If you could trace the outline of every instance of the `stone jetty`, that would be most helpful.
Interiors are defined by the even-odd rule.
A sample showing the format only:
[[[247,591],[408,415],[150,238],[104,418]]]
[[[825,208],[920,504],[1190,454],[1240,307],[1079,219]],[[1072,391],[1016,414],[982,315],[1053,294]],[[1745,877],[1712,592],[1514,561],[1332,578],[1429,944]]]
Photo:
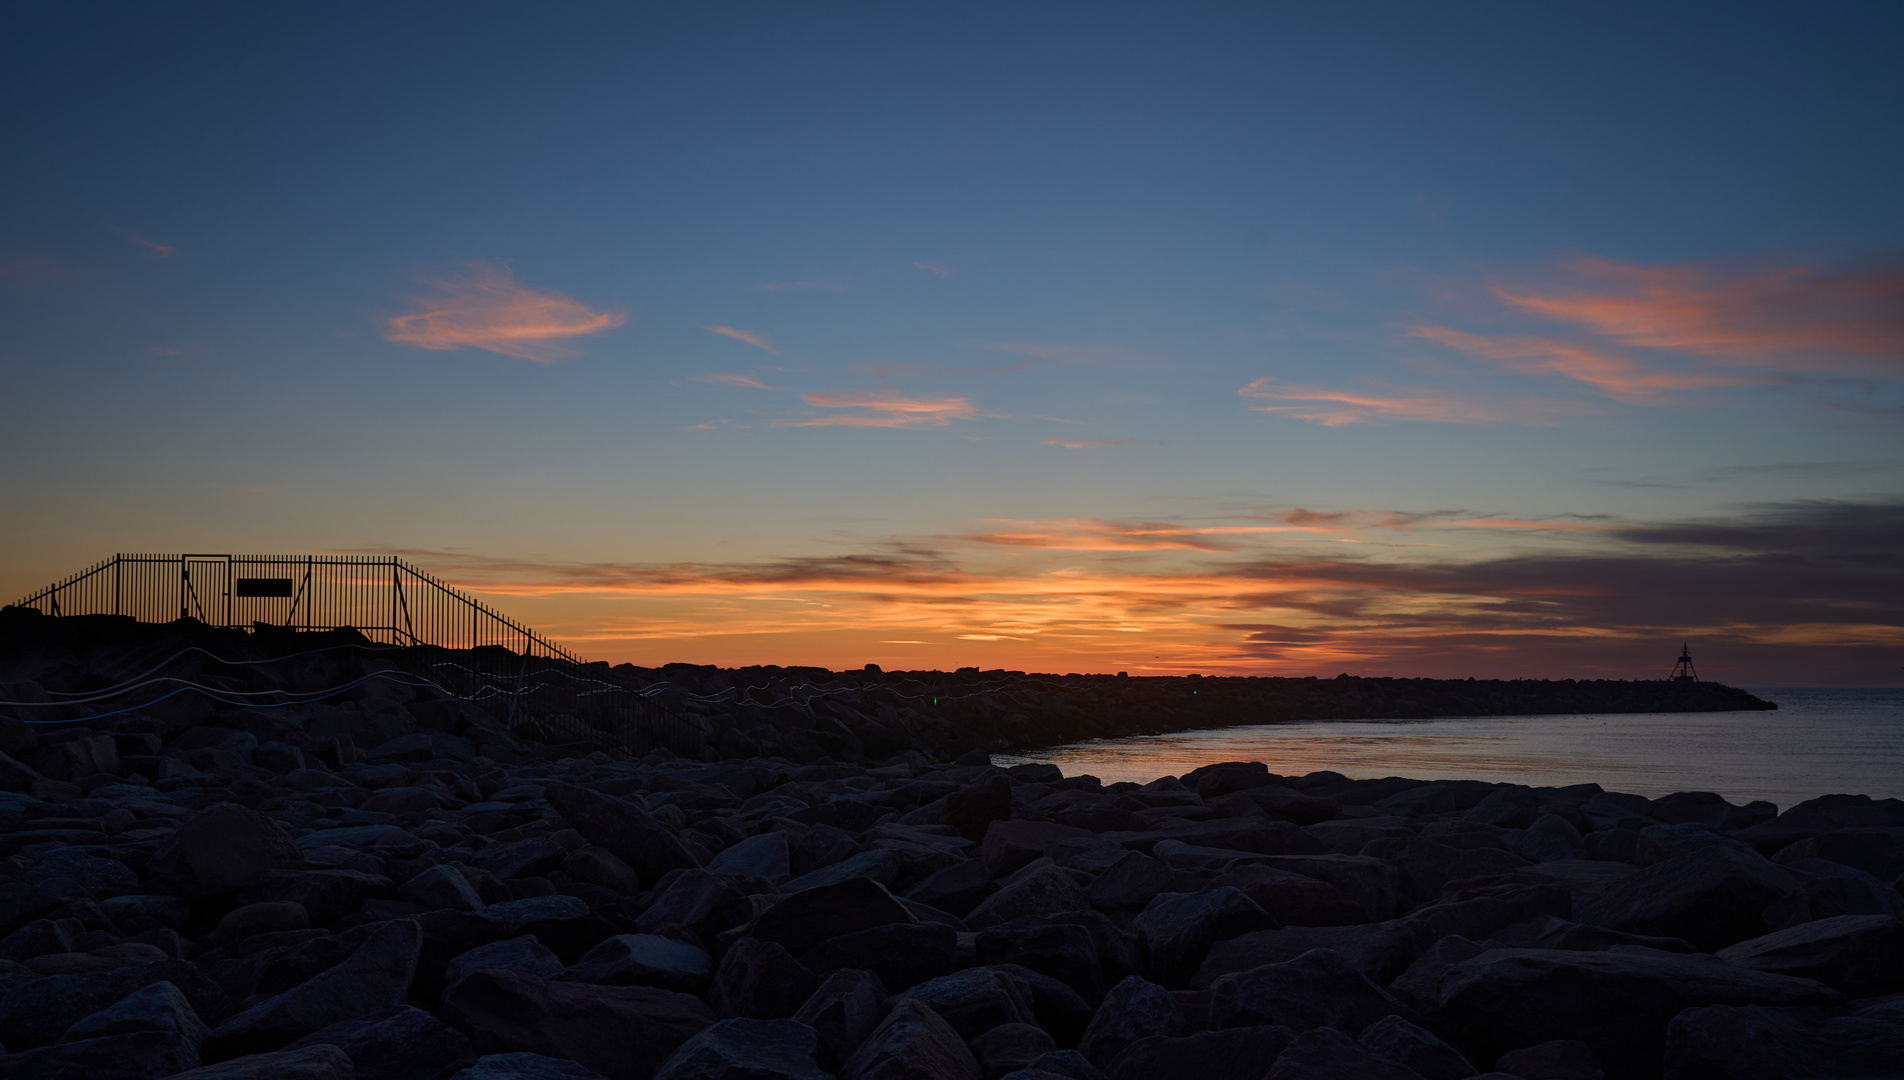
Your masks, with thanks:
[[[1141,785],[1065,775],[1049,765],[994,766],[982,745],[947,759],[929,704],[908,715],[879,694],[990,685],[991,709],[1054,733],[1096,721],[1046,713],[997,674],[854,673],[826,710],[845,755],[805,754],[785,699],[818,675],[670,680],[704,761],[664,748],[635,755],[549,743],[562,725],[500,714],[420,679],[373,676],[409,668],[391,654],[204,634],[0,618],[0,702],[0,762],[0,1080],[451,1080],[1166,1080],[1896,1077],[1904,1058],[1904,802],[1836,794],[1784,809],[1691,791],[1655,798],[1577,787],[1280,774],[1274,762],[1229,762]],[[1291,710],[1344,707],[1354,693],[1436,703],[1467,685],[1472,703],[1525,685],[1367,680],[1301,680],[1201,680],[1281,696]],[[1078,678],[1066,702],[1144,700],[1129,680]],[[166,678],[137,702],[48,706],[101,688]],[[1569,683],[1577,694],[1639,684]],[[299,703],[322,685],[353,688]]]

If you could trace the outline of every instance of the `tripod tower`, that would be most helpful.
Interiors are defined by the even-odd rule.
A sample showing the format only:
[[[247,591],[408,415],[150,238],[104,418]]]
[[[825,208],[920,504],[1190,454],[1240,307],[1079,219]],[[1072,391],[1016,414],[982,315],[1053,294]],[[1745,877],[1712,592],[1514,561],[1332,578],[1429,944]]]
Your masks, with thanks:
[[[1695,683],[1699,681],[1690,656],[1687,643],[1682,643],[1682,651],[1668,680],[1677,683]]]

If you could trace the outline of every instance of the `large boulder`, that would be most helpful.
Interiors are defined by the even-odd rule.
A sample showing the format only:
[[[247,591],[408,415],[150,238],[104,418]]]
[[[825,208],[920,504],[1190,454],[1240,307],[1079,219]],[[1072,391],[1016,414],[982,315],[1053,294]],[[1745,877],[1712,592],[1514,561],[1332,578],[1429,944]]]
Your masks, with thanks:
[[[166,879],[184,896],[207,897],[234,892],[259,880],[274,870],[295,870],[304,866],[303,852],[278,823],[249,808],[232,803],[218,803],[204,809],[182,824],[160,847],[148,863],[148,872]]]
[[[1844,1000],[1836,991],[1814,981],[1750,971],[1710,957],[1627,949],[1599,952],[1495,948],[1449,966],[1436,981],[1429,1006],[1437,1023],[1473,1061],[1491,1062],[1505,1051],[1558,1039],[1579,1039],[1589,1044],[1614,1076],[1642,1078],[1659,1076],[1668,1022],[1683,1009],[1717,1004],[1831,1005]]]
[[[1046,846],[1054,842],[1092,838],[1093,834],[1084,829],[1048,822],[1021,820],[997,820],[990,823],[984,835],[979,854],[995,877],[1005,876],[1044,856]]]
[[[720,1016],[727,1018],[775,1019],[789,1017],[816,990],[819,982],[815,974],[778,943],[754,938],[741,938],[732,944],[722,958],[706,996],[708,1002]]]
[[[1421,1075],[1410,1068],[1378,1055],[1333,1028],[1321,1027],[1298,1033],[1267,1073],[1264,1080],[1422,1080]]]
[[[1895,887],[1845,867],[1845,872],[1804,882],[1797,890],[1766,908],[1761,917],[1769,929],[1778,930],[1820,919],[1843,915],[1885,915],[1904,920],[1904,898]]]
[[[1149,975],[1167,987],[1182,988],[1197,970],[1214,944],[1253,932],[1276,928],[1275,920],[1235,887],[1220,887],[1196,893],[1167,893],[1158,895],[1135,920],[1134,927]]]
[[[814,1030],[818,1036],[814,1059],[829,1071],[837,1072],[881,1020],[887,992],[880,980],[872,972],[844,969],[831,973],[791,1017]]]
[[[1167,989],[1132,975],[1111,989],[1098,1008],[1080,1041],[1078,1049],[1095,1065],[1104,1068],[1127,1047],[1142,1039],[1154,1036],[1173,1037],[1178,1034],[1179,1020],[1175,1002]]]
[[[1063,981],[1088,1002],[1098,1002],[1104,995],[1103,971],[1092,931],[1086,925],[1043,919],[1025,918],[993,926],[977,933],[974,944],[977,961],[983,965],[1010,963],[1019,964]]]
[[[866,878],[854,878],[837,883],[795,892],[776,902],[756,919],[750,932],[755,939],[779,944],[796,956],[824,941],[875,926],[897,923],[913,923],[918,920],[880,883]]]
[[[958,932],[952,926],[939,923],[890,923],[839,936],[817,945],[800,956],[800,962],[817,976],[845,968],[874,971],[887,986],[905,986],[955,970],[959,961]]]
[[[1785,866],[1814,857],[1860,870],[1882,881],[1893,881],[1904,874],[1904,826],[1866,826],[1840,829],[1798,841],[1776,853],[1773,860]]]
[[[927,1005],[962,1037],[969,1040],[1000,1024],[1036,1022],[1036,1014],[1029,988],[993,968],[975,967],[926,981],[904,991],[899,997],[915,999]]]
[[[1392,1013],[1413,1020],[1416,1014],[1354,968],[1338,953],[1317,948],[1285,963],[1271,964],[1218,978],[1211,984],[1211,1026],[1216,1029],[1265,1025],[1282,1026],[1299,1033],[1317,1027],[1331,1027],[1354,1038],[1370,1025]]]
[[[357,1080],[409,1080],[413,1078],[439,1076],[472,1057],[469,1040],[460,1032],[420,1009],[405,1004],[391,1009],[331,1025],[291,1043],[289,1050],[327,1044],[339,1047],[351,1058]]]
[[[712,975],[713,963],[706,951],[694,945],[670,938],[646,934],[623,934],[607,938],[558,976],[564,980],[605,985],[640,985],[697,994],[705,990]]]
[[[333,1044],[321,1044],[275,1052],[250,1055],[174,1074],[167,1080],[355,1080],[355,1069],[347,1053]]]
[[[413,919],[394,920],[379,927],[347,960],[312,977],[309,981],[257,1004],[225,1020],[213,1032],[211,1049],[214,1056],[225,1057],[274,1050],[304,1035],[334,1024],[395,1007],[402,1002],[414,977],[421,941],[421,929]]]
[[[1344,898],[1360,907],[1368,921],[1377,922],[1392,918],[1398,913],[1403,885],[1400,870],[1379,858],[1344,855],[1315,854],[1283,856],[1266,860],[1269,866],[1327,882],[1335,887]]]
[[[884,1020],[866,1039],[841,1070],[841,1080],[983,1080],[983,1071],[960,1035],[921,1000],[901,997]]]
[[[831,1080],[832,1074],[822,1069],[814,1060],[818,1037],[812,1028],[793,1020],[761,1020],[738,1018],[719,1021],[684,1041],[655,1072],[655,1080]]]
[[[104,1010],[138,990],[163,981],[172,983],[185,995],[197,1016],[211,1024],[223,1019],[231,1012],[230,1001],[222,988],[191,962],[169,960],[149,965],[78,974],[48,976],[31,982],[31,992],[10,992],[0,999],[0,1043],[15,1052],[54,1043],[76,1022]]]
[[[1645,868],[1607,887],[1575,913],[1577,921],[1632,933],[1681,938],[1708,952],[1766,933],[1762,911],[1798,888],[1801,881],[1789,872],[1754,854],[1723,846],[1699,848]]]
[[[1088,891],[1089,902],[1095,908],[1108,912],[1142,909],[1161,893],[1172,891],[1174,887],[1174,876],[1167,865],[1142,852],[1131,851],[1120,860],[1101,873],[1092,883]]]
[[[196,1068],[201,1063],[197,1046],[174,1032],[143,1030],[58,1043],[13,1054],[0,1054],[0,1080],[156,1080]]]
[[[181,990],[170,981],[159,981],[135,991],[108,1007],[74,1022],[59,1038],[62,1043],[102,1038],[135,1032],[152,1031],[168,1033],[186,1041],[196,1050],[211,1033]]]
[[[677,834],[653,815],[630,802],[577,785],[556,783],[545,786],[545,797],[570,825],[592,844],[602,846],[635,871],[643,881],[656,881],[670,870],[699,868],[700,862],[683,844]]]
[[[1904,1021],[1879,1009],[1858,1007],[1850,1010],[1719,1005],[1684,1010],[1669,1023],[1664,1054],[1666,1080],[1790,1080],[1801,1077],[1877,1078],[1898,1076],[1904,1057]]]
[[[1462,1080],[1476,1075],[1477,1070],[1461,1053],[1424,1028],[1397,1015],[1390,1015],[1365,1029],[1358,1040],[1364,1048],[1378,1056],[1412,1070],[1426,1080]]]
[[[1010,819],[1012,787],[1009,777],[1001,771],[995,771],[948,794],[941,805],[940,820],[955,829],[967,839],[977,841],[983,838],[994,821]]]
[[[1292,1042],[1293,1034],[1288,1028],[1273,1026],[1251,1026],[1201,1032],[1187,1037],[1150,1036],[1128,1046],[1104,1071],[1110,1080],[1261,1080],[1270,1064],[1276,1061]]]
[[[1887,915],[1844,915],[1808,922],[1727,947],[1716,954],[1720,959],[1750,970],[1809,979],[1829,985],[1851,996],[1860,997],[1904,989],[1904,922]]]
[[[572,1060],[607,1076],[646,1080],[675,1049],[716,1020],[706,1005],[692,996],[646,987],[612,987],[549,981],[512,972],[477,971],[446,991],[440,1016],[466,1033],[479,1054],[525,1051]]]

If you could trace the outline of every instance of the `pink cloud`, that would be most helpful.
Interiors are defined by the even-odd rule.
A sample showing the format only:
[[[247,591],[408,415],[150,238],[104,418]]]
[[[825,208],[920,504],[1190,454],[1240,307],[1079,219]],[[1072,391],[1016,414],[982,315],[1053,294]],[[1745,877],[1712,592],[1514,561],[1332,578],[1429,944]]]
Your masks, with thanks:
[[[1125,445],[1140,441],[1131,439],[1105,440],[1067,440],[1049,439],[1043,441],[1045,445],[1051,445],[1063,447],[1069,449],[1081,449],[1110,446]]]
[[[151,240],[108,223],[101,222],[105,228],[122,239],[145,249],[156,259],[167,259],[176,253],[176,248]]]
[[[1566,268],[1589,285],[1574,288],[1501,285],[1492,290],[1499,299],[1521,310],[1579,326],[1626,345],[1675,350],[1756,366],[1784,369],[1896,374],[1904,355],[1904,268],[1892,262],[1826,268],[1815,265],[1792,265],[1752,274],[1714,263],[1643,267],[1591,256],[1572,261]]]
[[[785,388],[768,385],[754,377],[745,375],[720,373],[711,373],[694,377],[698,381],[723,386],[769,390],[780,390]]]
[[[953,272],[952,268],[945,264],[932,262],[916,261],[912,265],[916,268],[926,271],[941,277],[949,277]]]
[[[722,336],[734,339],[777,355],[777,351],[763,335],[730,327],[704,324],[701,328]]]
[[[1759,377],[1650,369],[1631,357],[1600,348],[1539,336],[1483,336],[1432,325],[1412,326],[1408,332],[1472,356],[1497,362],[1504,369],[1521,374],[1555,374],[1591,385],[1613,397],[1632,403],[1649,403],[1665,392],[1747,384],[1762,381]]]
[[[815,427],[834,426],[904,428],[942,427],[954,420],[977,419],[987,415],[976,409],[967,397],[909,398],[889,393],[863,393],[842,392],[803,394],[800,400],[814,408],[866,410],[858,413],[840,413],[804,420],[777,421],[775,427]]]
[[[1496,399],[1375,383],[1373,390],[1327,388],[1281,383],[1269,376],[1255,380],[1236,391],[1244,397],[1288,402],[1292,404],[1252,406],[1253,411],[1284,415],[1330,427],[1390,420],[1463,424],[1504,423],[1550,427],[1556,415],[1581,415],[1592,411],[1590,407],[1576,403],[1540,398]]]
[[[437,351],[477,348],[516,358],[547,364],[576,354],[564,344],[570,338],[599,333],[622,325],[626,318],[619,310],[596,311],[558,291],[532,289],[516,283],[507,264],[469,261],[455,276],[426,279],[433,294],[413,299],[415,310],[393,317],[386,323],[385,340]]]

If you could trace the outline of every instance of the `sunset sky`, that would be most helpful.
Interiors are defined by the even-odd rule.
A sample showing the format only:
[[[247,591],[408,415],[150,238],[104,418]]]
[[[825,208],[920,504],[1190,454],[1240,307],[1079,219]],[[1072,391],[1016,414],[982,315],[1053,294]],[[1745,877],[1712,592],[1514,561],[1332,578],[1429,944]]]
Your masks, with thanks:
[[[0,388],[0,603],[118,551],[399,553],[591,657],[619,661],[1234,674],[1661,678],[1687,637],[1704,676],[1745,685],[1904,685],[1904,6],[1888,3],[737,4],[73,4],[16,10],[0,38]]]

